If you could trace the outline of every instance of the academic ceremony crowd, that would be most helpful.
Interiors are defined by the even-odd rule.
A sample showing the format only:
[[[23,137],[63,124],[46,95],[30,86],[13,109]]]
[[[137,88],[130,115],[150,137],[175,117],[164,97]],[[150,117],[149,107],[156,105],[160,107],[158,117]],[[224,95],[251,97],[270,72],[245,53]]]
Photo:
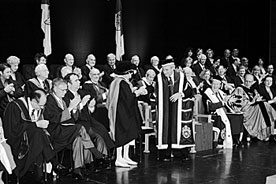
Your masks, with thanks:
[[[130,148],[142,134],[142,128],[144,116],[143,105],[148,105],[151,110],[152,127],[155,132],[157,150],[163,153],[162,157],[163,161],[169,161],[179,149],[183,160],[195,145],[194,117],[199,114],[211,115],[213,120],[213,141],[216,148],[224,148],[243,147],[243,141],[275,141],[274,130],[274,123],[276,119],[276,85],[273,64],[265,67],[264,58],[259,58],[252,70],[248,58],[244,57],[239,58],[239,49],[225,50],[221,57],[215,57],[212,49],[207,50],[187,48],[184,58],[176,62],[172,55],[160,60],[157,56],[151,57],[149,64],[142,66],[138,55],[132,56],[129,61],[116,61],[115,55],[111,53],[107,55],[106,64],[100,65],[96,64],[96,57],[92,54],[88,54],[85,65],[79,67],[75,65],[74,56],[69,53],[64,56],[64,65],[47,66],[47,57],[40,52],[35,55],[34,64],[21,64],[20,59],[15,56],[8,57],[6,63],[0,63],[0,115],[1,119],[0,170],[1,176],[5,172],[20,179],[31,170],[35,173],[35,180],[40,183],[44,183],[43,170],[60,176],[68,170],[63,164],[64,151],[69,149],[72,171],[72,176],[75,180],[88,181],[87,170],[97,172],[99,168],[107,169],[113,166],[118,167],[126,167],[135,166],[139,163],[131,158]],[[22,73],[17,69],[22,65]],[[237,120],[238,116],[239,123],[232,124]]]

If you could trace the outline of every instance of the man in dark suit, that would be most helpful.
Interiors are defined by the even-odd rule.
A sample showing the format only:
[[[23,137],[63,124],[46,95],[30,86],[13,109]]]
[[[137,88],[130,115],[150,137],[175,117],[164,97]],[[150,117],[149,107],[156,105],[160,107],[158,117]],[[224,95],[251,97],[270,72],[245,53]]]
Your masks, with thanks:
[[[199,61],[199,62],[196,63],[192,68],[192,69],[196,75],[198,78],[200,74],[205,68],[206,68],[205,63],[207,59],[206,55],[202,54],[198,57]]]
[[[267,75],[271,76],[273,80],[272,88],[275,89],[276,89],[276,76],[274,74],[274,67],[271,63],[269,66],[268,64],[267,71]]]
[[[89,74],[92,68],[94,68],[94,67],[96,63],[96,59],[94,55],[92,54],[90,54],[87,56],[86,63],[85,65],[81,67],[82,75],[82,80],[81,82],[83,83],[88,80],[89,80]]]
[[[135,55],[131,57],[131,63],[136,65],[136,69],[137,73],[134,74],[132,80],[133,78],[132,82],[134,86],[137,86],[138,85],[138,81],[139,81],[145,76],[145,72],[143,68],[139,66],[140,62],[140,59],[138,55]]]
[[[238,71],[238,68],[240,64],[240,59],[239,58],[235,58],[233,61],[233,62],[229,67],[227,70],[226,74],[229,76],[236,76]]]
[[[220,64],[224,66],[224,68],[226,68],[227,69],[231,64],[230,58],[231,52],[229,49],[225,49],[224,53],[224,57],[222,57],[221,62]]]
[[[113,81],[116,67],[116,56],[112,53],[111,53],[107,55],[107,64],[105,64],[102,68],[102,69],[104,73],[102,80],[102,81],[105,85],[105,86],[109,88],[110,83]]]

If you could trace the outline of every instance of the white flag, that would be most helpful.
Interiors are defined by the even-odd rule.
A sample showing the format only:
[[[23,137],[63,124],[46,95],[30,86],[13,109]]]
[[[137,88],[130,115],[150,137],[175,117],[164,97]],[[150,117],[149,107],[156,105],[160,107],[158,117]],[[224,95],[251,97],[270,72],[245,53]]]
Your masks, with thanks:
[[[50,15],[49,4],[50,6],[49,0],[42,0],[41,3],[42,14],[41,23],[41,29],[43,30],[44,34],[43,46],[44,48],[44,54],[47,56],[51,54],[52,53],[51,42],[51,34],[50,19]]]

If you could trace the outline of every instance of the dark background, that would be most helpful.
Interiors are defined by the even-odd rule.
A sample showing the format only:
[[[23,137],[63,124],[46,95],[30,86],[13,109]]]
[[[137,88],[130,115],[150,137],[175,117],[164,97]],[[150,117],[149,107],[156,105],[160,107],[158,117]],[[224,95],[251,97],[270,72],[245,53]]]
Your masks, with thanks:
[[[251,65],[255,64],[258,57],[264,57],[266,62],[269,63],[269,58],[270,0],[203,0],[191,1],[181,0],[122,0],[123,12],[123,25],[125,41],[125,54],[122,59],[128,60],[133,54],[138,54],[143,64],[149,63],[150,56],[157,55],[162,59],[169,54],[180,60],[186,48],[190,46],[195,50],[200,47],[204,49],[212,48],[217,56],[222,56],[225,49],[239,48],[240,52],[240,57],[244,56],[248,57]],[[114,24],[115,0],[50,0],[52,40],[52,53],[48,59],[49,64],[62,64],[65,53],[72,53],[75,57],[75,61],[78,66],[84,64],[87,54],[92,53],[97,57],[97,64],[104,64],[108,53],[115,52],[115,29]],[[40,27],[41,15],[40,0],[0,0],[0,62],[5,62],[8,56],[15,55],[19,57],[22,63],[32,63],[35,52],[43,52],[43,33]]]

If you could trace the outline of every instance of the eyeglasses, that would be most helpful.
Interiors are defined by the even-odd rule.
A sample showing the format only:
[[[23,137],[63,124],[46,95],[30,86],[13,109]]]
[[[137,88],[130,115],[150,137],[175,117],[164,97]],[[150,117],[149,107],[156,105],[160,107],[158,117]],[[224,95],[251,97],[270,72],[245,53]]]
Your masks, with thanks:
[[[67,92],[69,90],[66,88],[63,89],[57,86],[56,87],[63,92]]]

